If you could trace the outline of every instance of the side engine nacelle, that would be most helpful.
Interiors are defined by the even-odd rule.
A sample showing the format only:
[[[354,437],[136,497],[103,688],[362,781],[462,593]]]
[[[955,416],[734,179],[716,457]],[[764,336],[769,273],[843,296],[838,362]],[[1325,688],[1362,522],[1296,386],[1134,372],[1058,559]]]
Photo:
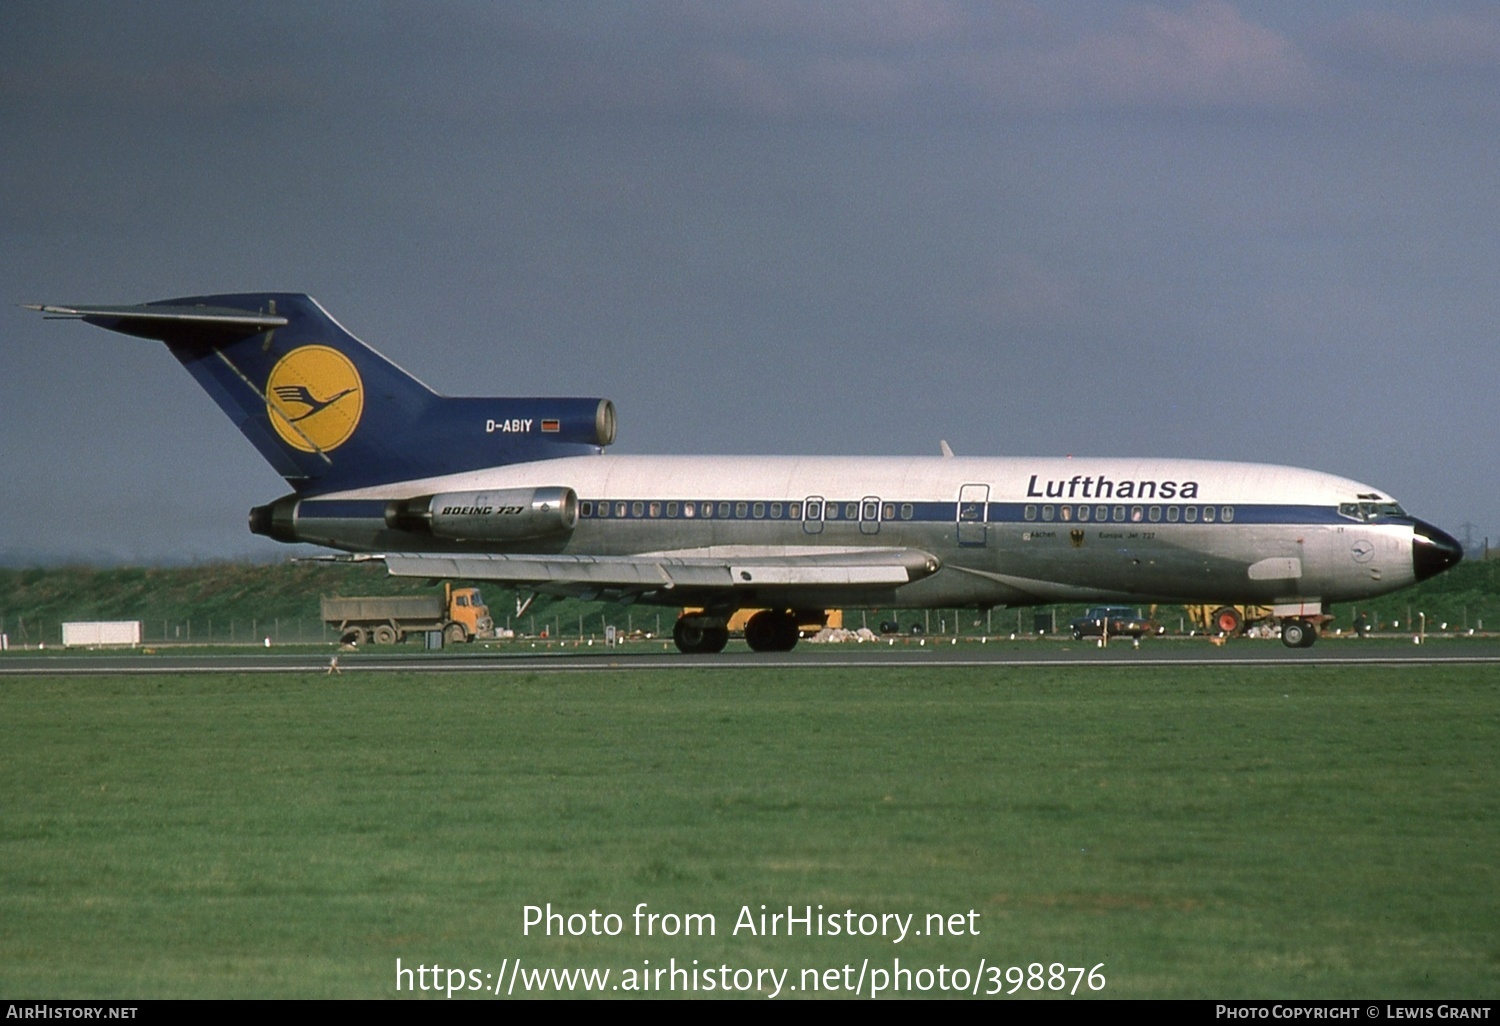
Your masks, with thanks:
[[[390,501],[385,508],[386,527],[447,540],[507,542],[538,539],[569,534],[577,526],[579,503],[575,490],[563,487],[446,493],[410,499]]]

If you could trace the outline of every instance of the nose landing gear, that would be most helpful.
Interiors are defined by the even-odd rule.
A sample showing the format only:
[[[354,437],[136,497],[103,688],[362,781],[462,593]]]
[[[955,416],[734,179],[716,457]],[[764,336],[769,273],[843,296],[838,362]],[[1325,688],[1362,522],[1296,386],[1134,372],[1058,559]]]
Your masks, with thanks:
[[[1318,637],[1318,631],[1316,625],[1309,620],[1297,618],[1287,618],[1282,621],[1282,643],[1290,648],[1309,648],[1315,643]]]

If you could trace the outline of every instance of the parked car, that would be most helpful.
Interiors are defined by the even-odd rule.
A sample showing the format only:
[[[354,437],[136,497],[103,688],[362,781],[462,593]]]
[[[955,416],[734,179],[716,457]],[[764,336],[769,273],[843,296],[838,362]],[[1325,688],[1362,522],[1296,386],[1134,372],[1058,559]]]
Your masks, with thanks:
[[[1154,621],[1141,615],[1136,608],[1122,606],[1098,606],[1088,609],[1084,616],[1070,621],[1073,638],[1077,640],[1087,637],[1097,637],[1103,634],[1107,623],[1109,636],[1127,635],[1136,638],[1164,633],[1164,628]]]

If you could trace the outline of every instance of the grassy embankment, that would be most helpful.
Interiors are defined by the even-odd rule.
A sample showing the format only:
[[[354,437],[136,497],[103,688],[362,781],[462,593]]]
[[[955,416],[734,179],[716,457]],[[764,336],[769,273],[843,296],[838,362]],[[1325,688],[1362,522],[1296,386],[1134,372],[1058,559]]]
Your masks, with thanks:
[[[433,593],[440,588],[422,579],[394,578],[385,573],[383,564],[282,563],[278,564],[215,563],[189,567],[0,569],[0,632],[7,632],[13,645],[60,644],[62,622],[78,620],[141,620],[147,643],[229,642],[255,643],[270,635],[277,643],[334,641],[321,627],[319,601],[321,595],[396,595]],[[550,625],[552,633],[577,634],[580,614],[587,630],[601,634],[604,622],[655,629],[658,613],[669,631],[674,611],[540,598],[521,620],[515,620],[515,591],[482,585],[499,626],[513,622],[527,633]]]
[[[228,641],[256,642],[269,635],[278,642],[333,640],[321,629],[317,602],[322,594],[429,594],[434,587],[424,580],[391,578],[380,564],[221,564],[178,568],[110,568],[0,569],[0,632],[8,633],[13,644],[60,643],[63,620],[141,620],[147,642]],[[1426,612],[1428,630],[1500,629],[1500,560],[1466,562],[1448,573],[1409,589],[1357,606],[1390,630],[1410,631],[1417,613]],[[581,619],[585,634],[601,635],[604,624],[670,632],[673,609],[538,599],[523,617],[515,618],[515,591],[490,585],[484,591],[497,624],[533,634],[546,626],[555,637],[577,637]],[[922,622],[935,632],[983,633],[988,617],[981,611],[874,610],[848,613],[845,626],[857,627],[864,621],[874,630],[883,619],[897,620],[903,628]],[[1037,610],[996,610],[987,621],[994,633],[1030,632]],[[1180,608],[1165,605],[1156,611],[1158,619],[1174,632],[1182,620]],[[1055,619],[1061,629],[1084,609],[1080,606],[1055,606]],[[1335,626],[1347,629],[1353,624],[1354,605],[1335,606]]]

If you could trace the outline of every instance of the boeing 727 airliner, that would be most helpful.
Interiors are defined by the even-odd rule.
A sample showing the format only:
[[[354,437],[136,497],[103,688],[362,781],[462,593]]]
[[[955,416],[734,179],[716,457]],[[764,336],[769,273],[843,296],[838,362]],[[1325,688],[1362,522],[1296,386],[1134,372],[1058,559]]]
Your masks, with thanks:
[[[1210,602],[1272,605],[1289,647],[1311,646],[1330,602],[1368,599],[1438,574],[1461,560],[1460,544],[1369,485],[1313,471],[1266,465],[1164,459],[607,456],[616,428],[614,405],[599,398],[453,398],[439,395],[348,333],[310,297],[282,292],[182,298],[134,306],[32,306],[43,313],[163,342],[294,490],[249,512],[252,533],[382,557],[390,574],[495,581],[536,593],[701,608],[677,620],[673,638],[684,653],[716,652],[725,647],[729,617],[739,609],[761,609],[746,626],[746,641],[757,651],[787,650],[796,644],[798,623],[828,607],[996,607],[1072,602]]]

